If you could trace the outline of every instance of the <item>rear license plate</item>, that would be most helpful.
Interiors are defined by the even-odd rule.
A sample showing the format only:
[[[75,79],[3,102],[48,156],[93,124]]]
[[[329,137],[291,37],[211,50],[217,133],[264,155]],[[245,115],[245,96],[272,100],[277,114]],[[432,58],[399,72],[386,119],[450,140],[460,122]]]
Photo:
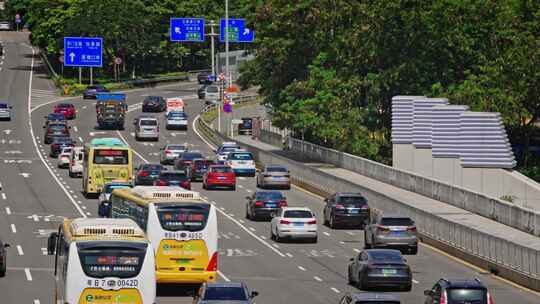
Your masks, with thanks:
[[[294,226],[304,226],[304,223],[302,222],[296,222],[295,221]]]
[[[359,213],[359,209],[348,209],[348,213],[353,214],[357,214]]]
[[[238,164],[246,164],[246,162],[244,161],[239,161]]]
[[[382,269],[382,274],[385,275],[395,275],[397,272],[397,270],[395,269]]]
[[[404,235],[406,233],[403,231],[392,231],[391,233],[390,231],[390,236],[400,237]]]
[[[266,207],[269,208],[275,208],[276,206],[276,204],[266,204]]]
[[[225,180],[226,178],[227,177],[219,176],[218,179],[221,180]]]

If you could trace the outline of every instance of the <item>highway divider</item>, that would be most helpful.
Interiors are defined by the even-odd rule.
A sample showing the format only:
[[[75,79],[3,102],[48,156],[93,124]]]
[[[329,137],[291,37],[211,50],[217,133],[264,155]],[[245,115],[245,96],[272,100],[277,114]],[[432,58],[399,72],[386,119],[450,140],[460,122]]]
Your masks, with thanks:
[[[280,164],[289,168],[293,184],[324,197],[339,191],[354,191],[363,193],[373,207],[383,211],[402,214],[410,217],[415,221],[422,241],[440,249],[445,252],[514,282],[533,290],[540,291],[540,251],[531,246],[519,244],[518,240],[504,239],[494,234],[490,234],[462,224],[456,220],[449,220],[440,215],[429,213],[397,199],[389,195],[375,191],[353,182],[330,174],[268,151],[263,150],[251,145],[243,144],[243,146],[253,154],[255,159],[259,164],[264,163]],[[194,124],[203,137],[217,148],[222,142],[233,140],[217,132],[203,119],[199,118]],[[210,106],[203,109],[203,113],[209,111],[215,110],[215,106]]]

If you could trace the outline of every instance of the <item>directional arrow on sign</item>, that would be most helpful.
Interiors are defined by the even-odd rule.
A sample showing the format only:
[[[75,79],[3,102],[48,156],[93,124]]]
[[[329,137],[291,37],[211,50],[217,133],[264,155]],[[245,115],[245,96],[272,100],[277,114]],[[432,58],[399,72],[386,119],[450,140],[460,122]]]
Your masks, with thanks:
[[[245,28],[243,34],[244,36],[249,35],[250,31],[248,28]]]
[[[24,173],[20,173],[18,174],[24,177],[24,178],[28,178],[31,174],[30,173],[26,173],[22,172]]]
[[[74,59],[76,55],[74,54],[76,53],[71,52],[69,55],[71,63],[72,62],[74,62]]]

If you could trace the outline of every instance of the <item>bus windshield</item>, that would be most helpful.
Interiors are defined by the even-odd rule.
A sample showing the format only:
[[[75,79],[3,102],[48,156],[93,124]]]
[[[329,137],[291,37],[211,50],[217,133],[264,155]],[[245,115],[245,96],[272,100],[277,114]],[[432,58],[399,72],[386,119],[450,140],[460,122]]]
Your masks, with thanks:
[[[110,277],[127,278],[136,276],[141,270],[146,252],[147,244],[143,243],[119,242],[113,241],[99,242],[85,242],[77,244],[80,261],[84,272],[87,276],[97,278]]]
[[[128,164],[128,150],[101,149],[96,149],[94,152],[94,156],[93,163],[100,165],[124,165]]]
[[[182,230],[191,231],[202,231],[206,226],[209,214],[210,206],[209,204],[193,203],[186,203],[184,204],[172,204],[168,205],[160,204],[157,209],[158,217],[163,229],[170,231],[178,231]]]

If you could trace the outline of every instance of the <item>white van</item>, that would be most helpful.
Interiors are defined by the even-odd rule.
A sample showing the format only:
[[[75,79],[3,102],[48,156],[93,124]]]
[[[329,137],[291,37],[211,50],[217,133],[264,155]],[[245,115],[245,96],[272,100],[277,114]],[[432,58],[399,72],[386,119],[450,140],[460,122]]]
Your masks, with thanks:
[[[218,86],[216,85],[207,85],[205,89],[205,102],[208,104],[213,104],[217,103],[220,99],[220,90]]]
[[[84,154],[84,147],[79,146],[73,148],[69,157],[69,175],[70,177],[74,177],[78,176],[82,177],[83,170]]]
[[[143,139],[150,139],[155,141],[159,141],[159,121],[155,117],[147,116],[140,116],[134,120],[135,130],[135,140],[139,141]]]

